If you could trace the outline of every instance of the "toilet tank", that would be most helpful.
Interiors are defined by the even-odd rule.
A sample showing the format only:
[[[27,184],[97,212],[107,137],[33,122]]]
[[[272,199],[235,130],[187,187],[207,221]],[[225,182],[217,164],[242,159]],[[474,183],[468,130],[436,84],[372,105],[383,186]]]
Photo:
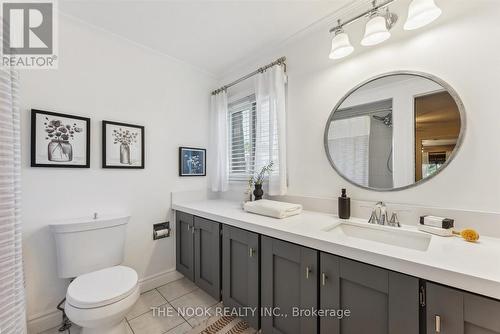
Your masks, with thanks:
[[[129,220],[130,216],[126,215],[118,215],[114,216],[104,216],[96,218],[88,217],[58,222],[50,225],[50,228],[55,238],[57,257],[58,276],[62,278],[72,278],[90,272],[120,264],[123,260],[126,235],[126,226]]]

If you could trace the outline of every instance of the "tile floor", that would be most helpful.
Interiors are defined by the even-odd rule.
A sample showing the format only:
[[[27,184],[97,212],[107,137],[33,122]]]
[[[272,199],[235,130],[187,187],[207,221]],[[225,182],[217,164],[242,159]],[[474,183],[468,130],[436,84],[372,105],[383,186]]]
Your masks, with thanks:
[[[200,324],[207,317],[199,316],[193,316],[191,317],[178,315],[176,311],[173,316],[154,316],[151,307],[171,307],[175,309],[186,307],[208,307],[215,306],[218,302],[199,288],[186,278],[181,278],[158,288],[142,293],[138,301],[130,312],[126,315],[128,334],[183,334],[188,332],[194,327]],[[60,334],[57,327],[39,334]],[[79,334],[81,330],[74,325],[71,329],[71,334]]]

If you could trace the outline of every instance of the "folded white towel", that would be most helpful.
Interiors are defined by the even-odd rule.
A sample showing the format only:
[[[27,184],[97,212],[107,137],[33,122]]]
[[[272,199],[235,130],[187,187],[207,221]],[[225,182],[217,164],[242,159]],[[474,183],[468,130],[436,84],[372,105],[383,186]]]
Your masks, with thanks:
[[[244,203],[244,210],[248,212],[280,219],[300,214],[302,210],[302,206],[298,204],[288,203],[262,199],[257,201],[249,202]]]

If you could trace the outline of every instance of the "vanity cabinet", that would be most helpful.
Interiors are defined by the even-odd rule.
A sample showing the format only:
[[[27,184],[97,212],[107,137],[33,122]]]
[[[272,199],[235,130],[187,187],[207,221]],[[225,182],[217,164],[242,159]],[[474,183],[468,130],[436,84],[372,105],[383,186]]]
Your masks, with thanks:
[[[500,334],[500,301],[429,282],[410,276],[288,242],[177,211],[176,216],[176,266],[178,271],[216,299],[220,300],[222,287],[222,298],[225,306],[247,311],[245,319],[254,329],[261,329],[264,334],[421,334]],[[344,311],[341,318],[332,316],[332,311]],[[313,310],[321,312],[319,318]]]
[[[320,318],[320,334],[357,334],[361,333],[380,334],[419,334],[419,282],[417,278],[325,253],[320,253],[320,309],[325,310],[350,310],[350,316],[341,318],[324,316]]]
[[[261,296],[263,311],[261,322],[262,332],[268,334],[309,334],[318,333],[317,316],[300,315],[294,314],[294,310],[306,310],[317,309],[318,303],[318,251],[283,241],[264,236],[262,236],[261,247]]]
[[[217,300],[220,300],[221,274],[221,254],[220,223],[212,221],[181,212],[176,212],[176,269]]]
[[[260,259],[259,235],[248,231],[226,225],[223,225],[222,231],[222,264],[222,299],[225,307],[227,307],[238,310],[240,314],[246,314],[242,318],[248,322],[252,328],[256,329],[260,328],[259,318],[260,296],[260,281],[259,277]]]
[[[455,289],[428,282],[426,285],[426,312],[427,334],[433,334],[437,333],[446,334],[500,334],[500,301],[495,300],[465,292]]]

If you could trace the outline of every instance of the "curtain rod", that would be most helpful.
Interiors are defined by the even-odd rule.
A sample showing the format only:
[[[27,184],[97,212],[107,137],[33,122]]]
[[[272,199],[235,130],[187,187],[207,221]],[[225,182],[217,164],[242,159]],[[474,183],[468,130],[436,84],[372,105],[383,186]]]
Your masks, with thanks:
[[[267,69],[276,65],[283,65],[286,73],[286,57],[281,57],[276,60],[262,67],[261,67],[254,71],[230,83],[221,87],[221,88],[215,90],[210,94],[214,95],[218,94],[223,91],[228,90],[226,89],[237,84],[259,73],[263,73]]]

